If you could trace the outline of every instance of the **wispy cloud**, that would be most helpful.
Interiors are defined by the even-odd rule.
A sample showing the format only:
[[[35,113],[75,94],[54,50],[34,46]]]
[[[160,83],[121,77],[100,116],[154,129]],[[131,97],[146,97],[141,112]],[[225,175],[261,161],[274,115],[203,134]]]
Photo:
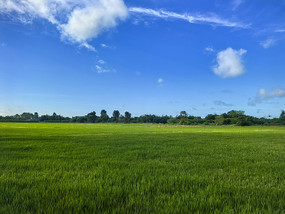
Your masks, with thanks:
[[[159,78],[157,82],[158,82],[159,86],[162,86],[164,81],[164,79],[160,78]]]
[[[142,15],[155,17],[165,19],[178,19],[186,21],[193,24],[207,24],[217,26],[231,27],[240,28],[248,28],[250,25],[245,24],[224,19],[223,19],[216,15],[211,15],[191,14],[185,13],[181,14],[169,11],[161,10],[163,9],[157,10],[152,9],[137,7],[131,7],[128,11],[134,14],[140,14]]]
[[[100,59],[99,61],[98,59],[98,63],[102,65],[106,63],[104,60]]]
[[[255,98],[251,99],[250,98],[247,105],[254,106],[259,103],[262,103],[264,101],[276,98],[284,98],[285,96],[285,89],[281,88],[276,88],[274,91],[270,92],[269,92],[264,89],[260,89],[257,96]]]
[[[261,41],[260,44],[262,47],[266,49],[272,47],[274,44],[275,46],[276,41],[273,39],[266,39],[268,40]]]
[[[97,59],[94,67],[92,67],[92,70],[98,73],[98,74],[109,73],[115,73],[118,71],[115,69],[110,67],[106,61],[102,59]]]
[[[246,72],[242,63],[242,57],[247,51],[243,49],[237,50],[235,50],[230,47],[222,51],[218,52],[216,62],[217,60],[217,64],[218,65],[214,66],[213,70],[215,74],[224,78],[241,76],[240,75]]]
[[[209,46],[205,48],[205,51],[210,52],[210,53],[215,52],[214,48],[213,48]]]
[[[128,13],[127,7],[125,5],[123,0],[102,0],[98,1],[88,0],[81,1],[75,0],[25,0],[21,1],[17,0],[0,0],[0,13],[11,14],[17,15],[19,20],[26,24],[37,18],[41,18],[46,20],[55,25],[61,34],[62,39],[68,40],[73,43],[76,43],[93,51],[96,49],[87,42],[96,37],[105,30],[113,27],[117,25],[118,20],[123,20],[127,17]]]
[[[277,33],[285,33],[285,29],[278,29],[274,31]]]
[[[101,74],[102,73],[116,73],[117,72],[116,69],[109,69],[105,67],[104,67],[101,65],[96,65],[96,67],[97,73]]]
[[[106,45],[108,44],[102,43],[101,46],[102,48],[111,49],[116,49],[116,46]]]
[[[215,105],[228,107],[233,106],[233,104],[229,104],[224,102],[220,100],[216,100],[218,101],[214,101],[214,103]]]
[[[243,0],[233,0],[232,4],[233,6],[233,10],[235,10],[245,1]]]

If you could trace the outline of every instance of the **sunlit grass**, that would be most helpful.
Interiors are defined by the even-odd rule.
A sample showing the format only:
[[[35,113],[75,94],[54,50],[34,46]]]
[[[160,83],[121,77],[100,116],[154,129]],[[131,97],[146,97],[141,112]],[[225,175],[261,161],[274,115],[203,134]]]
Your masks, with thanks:
[[[199,127],[139,124],[50,124],[0,123],[0,213],[76,213],[80,212],[95,213],[178,213],[194,212],[207,213],[213,212],[240,213],[282,213],[285,209],[285,127]]]

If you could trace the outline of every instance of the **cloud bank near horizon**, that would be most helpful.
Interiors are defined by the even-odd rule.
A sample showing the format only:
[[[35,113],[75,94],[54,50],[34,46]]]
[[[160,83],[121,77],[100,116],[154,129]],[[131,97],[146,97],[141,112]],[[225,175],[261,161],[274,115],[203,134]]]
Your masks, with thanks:
[[[285,98],[285,89],[281,88],[276,88],[276,89],[270,92],[264,89],[260,89],[257,96],[255,98],[251,99],[249,99],[248,104],[250,106],[257,106],[255,105],[264,102],[262,101],[270,100],[276,98]]]

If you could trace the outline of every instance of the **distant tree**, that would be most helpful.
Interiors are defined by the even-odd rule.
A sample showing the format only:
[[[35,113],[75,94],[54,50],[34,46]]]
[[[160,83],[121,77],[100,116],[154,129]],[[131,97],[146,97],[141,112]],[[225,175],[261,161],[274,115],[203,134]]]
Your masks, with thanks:
[[[109,116],[107,115],[107,111],[103,109],[102,111],[101,109],[100,118],[100,122],[108,122]]]
[[[231,120],[230,118],[225,118],[224,122],[222,123],[225,125],[230,125],[232,121]]]
[[[187,117],[188,115],[186,111],[181,111],[180,114],[181,117]]]
[[[33,114],[28,112],[25,112],[21,114],[21,119],[26,120],[32,120],[34,116]]]
[[[180,121],[179,122],[180,125],[186,125],[190,122],[189,121],[187,117],[188,115],[186,111],[181,111],[179,117],[178,117]]]
[[[285,112],[283,109],[280,115],[279,120],[281,125],[285,125]]]
[[[39,115],[36,111],[34,114],[34,119],[37,120],[38,120],[39,116]]]
[[[172,124],[177,124],[181,121],[179,119],[175,118],[171,117],[173,118],[169,118],[167,121],[167,123]]]
[[[97,118],[96,113],[97,112],[93,111],[89,113],[88,113],[86,117],[87,117],[87,122],[91,123],[95,123]]]
[[[52,116],[52,120],[55,121],[59,118],[58,117],[56,113],[54,112]]]
[[[113,113],[112,122],[118,122],[119,121],[120,113],[118,110],[114,110]]]
[[[223,125],[224,123],[225,118],[221,115],[219,115],[215,117],[215,124],[218,125]]]
[[[83,123],[87,122],[87,118],[83,116],[79,116],[81,117],[77,117],[77,121],[75,122]]]
[[[203,124],[204,120],[200,117],[194,117],[194,115],[192,119],[189,119],[188,124],[199,125],[199,124]]]
[[[205,118],[205,120],[211,122],[209,121],[214,121],[216,116],[218,116],[213,114],[208,114]]]
[[[237,121],[236,125],[241,126],[249,126],[250,124],[250,122],[248,118],[244,117],[245,118],[241,118]]]
[[[14,118],[17,120],[21,119],[21,116],[19,114],[15,114],[17,115],[14,115]]]
[[[244,115],[245,112],[244,111],[240,111],[232,110],[227,113],[228,117],[232,118],[236,118]]]
[[[130,113],[126,111],[125,113],[124,120],[125,118],[125,123],[130,123],[131,119],[131,113]]]

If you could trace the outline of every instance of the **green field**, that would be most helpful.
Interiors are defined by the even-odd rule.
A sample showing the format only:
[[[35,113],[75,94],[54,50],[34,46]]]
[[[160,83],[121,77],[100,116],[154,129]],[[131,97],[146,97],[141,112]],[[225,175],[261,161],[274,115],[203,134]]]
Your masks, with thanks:
[[[285,127],[204,127],[170,126],[146,124],[44,124],[12,123],[0,123],[0,213],[160,213],[285,213]]]

